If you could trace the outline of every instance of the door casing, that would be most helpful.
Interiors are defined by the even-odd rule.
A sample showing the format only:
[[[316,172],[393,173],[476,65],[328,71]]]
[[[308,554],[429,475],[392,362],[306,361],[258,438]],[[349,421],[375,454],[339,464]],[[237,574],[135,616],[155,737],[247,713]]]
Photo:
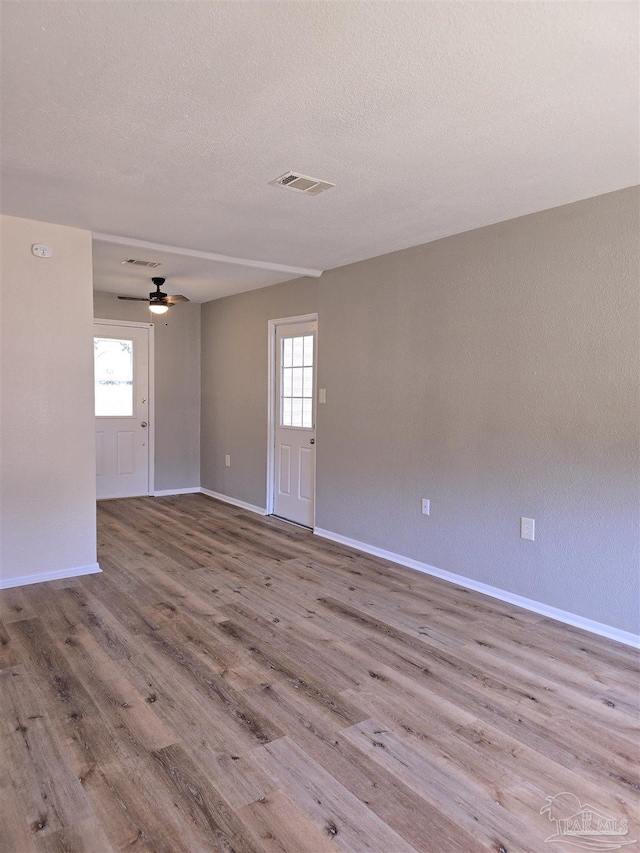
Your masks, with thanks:
[[[282,326],[310,322],[318,322],[318,313],[281,318],[268,321],[268,433],[266,515],[272,515],[274,510],[275,464],[276,396],[277,383],[276,378],[276,331],[278,326]],[[314,456],[314,464],[316,468],[314,472],[314,529],[315,527],[316,481],[317,463],[317,416],[316,419],[316,452]],[[314,392],[316,396],[316,408],[317,406],[317,388],[314,382]],[[317,378],[317,358],[314,371]],[[316,353],[318,349],[318,342],[316,338]]]

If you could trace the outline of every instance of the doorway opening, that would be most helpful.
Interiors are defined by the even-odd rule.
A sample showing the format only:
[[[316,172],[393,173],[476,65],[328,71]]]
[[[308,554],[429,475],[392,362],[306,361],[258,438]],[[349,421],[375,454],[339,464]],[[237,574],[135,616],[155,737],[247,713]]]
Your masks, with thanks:
[[[313,314],[269,321],[268,442],[267,513],[313,530],[315,520],[317,340],[318,324],[317,314]]]

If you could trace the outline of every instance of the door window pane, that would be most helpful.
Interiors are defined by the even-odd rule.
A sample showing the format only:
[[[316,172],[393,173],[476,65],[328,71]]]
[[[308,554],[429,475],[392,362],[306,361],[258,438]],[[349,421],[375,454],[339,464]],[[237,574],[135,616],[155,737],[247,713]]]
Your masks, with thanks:
[[[293,367],[303,366],[304,356],[304,337],[296,337],[292,339],[293,347]]]
[[[304,374],[303,381],[303,392],[302,396],[306,398],[311,398],[313,395],[313,367],[303,367]]]
[[[303,413],[302,426],[306,428],[312,428],[312,399],[308,398],[304,398],[302,402],[303,402]]]
[[[292,367],[292,339],[288,338],[283,340],[283,367]]]
[[[280,387],[281,403],[280,407],[281,415],[281,426],[289,426],[303,428],[313,428],[313,348],[314,339],[313,334],[282,339],[281,378]]]
[[[108,338],[96,338],[94,340],[94,374],[95,396],[95,415],[102,417],[133,417],[133,341]]]
[[[304,349],[304,365],[313,365],[313,336],[305,336],[303,345]]]

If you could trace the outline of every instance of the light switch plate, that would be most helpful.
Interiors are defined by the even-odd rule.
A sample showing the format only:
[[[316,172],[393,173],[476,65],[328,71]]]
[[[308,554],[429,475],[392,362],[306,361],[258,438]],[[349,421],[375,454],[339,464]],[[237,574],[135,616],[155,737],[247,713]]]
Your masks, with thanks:
[[[323,389],[319,389],[319,392],[318,401],[321,405],[326,403],[326,389],[322,388]]]
[[[428,499],[422,499],[422,514],[429,515],[430,515],[430,500]]]
[[[226,467],[230,467],[231,465],[231,458],[229,454],[225,455],[225,465]]]

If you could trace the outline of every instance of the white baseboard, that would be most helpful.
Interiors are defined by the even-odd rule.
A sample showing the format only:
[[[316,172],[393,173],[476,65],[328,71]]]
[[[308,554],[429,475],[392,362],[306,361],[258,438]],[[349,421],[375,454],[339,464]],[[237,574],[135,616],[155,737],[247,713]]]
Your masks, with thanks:
[[[152,496],[156,497],[177,495],[188,494],[200,493],[202,489],[199,486],[195,487],[176,489],[158,490],[154,491]]]
[[[102,571],[97,562],[85,566],[81,566],[68,569],[64,569],[19,577],[7,578],[0,578],[0,589],[14,588],[37,583],[70,578],[98,573]]]
[[[374,546],[319,528],[314,528],[315,535],[418,571],[444,580],[464,588],[469,589],[558,621],[636,648],[640,648],[640,636],[610,626],[483,583],[467,577],[461,576]]]
[[[200,488],[200,492],[205,495],[229,504],[255,513],[264,516],[267,514],[265,509],[226,495],[209,490],[205,488]]]

